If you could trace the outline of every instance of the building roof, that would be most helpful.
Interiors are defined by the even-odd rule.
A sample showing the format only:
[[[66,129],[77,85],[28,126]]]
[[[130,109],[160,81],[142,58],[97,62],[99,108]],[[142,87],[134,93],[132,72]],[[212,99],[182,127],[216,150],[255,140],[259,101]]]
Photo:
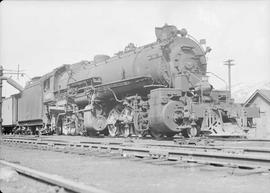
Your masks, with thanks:
[[[247,106],[252,102],[255,97],[259,95],[263,98],[268,102],[270,103],[270,90],[262,89],[257,89],[246,101],[244,104],[244,106]]]

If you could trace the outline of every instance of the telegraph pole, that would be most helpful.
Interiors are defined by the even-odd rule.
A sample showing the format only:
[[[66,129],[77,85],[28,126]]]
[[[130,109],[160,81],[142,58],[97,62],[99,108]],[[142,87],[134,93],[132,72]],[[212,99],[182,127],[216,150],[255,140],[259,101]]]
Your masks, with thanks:
[[[231,100],[231,66],[236,65],[231,62],[235,61],[231,59],[227,59],[229,60],[224,61],[224,65],[227,65],[228,67],[228,75],[229,89],[229,97]]]

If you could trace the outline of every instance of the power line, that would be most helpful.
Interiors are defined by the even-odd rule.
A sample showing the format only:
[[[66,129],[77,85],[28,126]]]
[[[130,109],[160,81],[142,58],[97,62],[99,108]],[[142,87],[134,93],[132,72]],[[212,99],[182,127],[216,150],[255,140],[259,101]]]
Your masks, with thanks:
[[[27,76],[26,77],[30,79],[31,79],[24,71],[26,70],[20,70],[20,66],[18,63],[17,68],[17,70],[9,69],[3,69],[3,74],[6,75],[12,75],[10,76],[15,75],[17,76],[17,80],[19,80],[21,75],[21,77]]]

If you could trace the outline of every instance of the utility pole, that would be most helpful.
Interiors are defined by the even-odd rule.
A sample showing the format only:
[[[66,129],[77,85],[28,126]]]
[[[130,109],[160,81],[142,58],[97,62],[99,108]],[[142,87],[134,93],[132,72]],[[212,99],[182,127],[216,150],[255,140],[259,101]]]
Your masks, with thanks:
[[[3,71],[3,67],[4,66],[0,65],[0,136],[2,136],[2,81]]]
[[[224,61],[224,65],[227,65],[228,67],[228,75],[229,89],[229,97],[231,100],[231,66],[236,65],[231,62],[235,61],[231,59],[227,59],[229,60]]]

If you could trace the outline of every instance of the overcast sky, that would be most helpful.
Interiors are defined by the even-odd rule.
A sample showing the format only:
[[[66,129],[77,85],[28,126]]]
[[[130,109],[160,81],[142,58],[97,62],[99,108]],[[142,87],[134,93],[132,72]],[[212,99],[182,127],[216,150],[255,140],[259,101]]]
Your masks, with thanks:
[[[212,50],[208,57],[208,71],[213,72],[227,80],[227,68],[223,65],[223,61],[229,58],[236,60],[232,73],[232,84],[270,81],[270,1],[252,1],[5,1],[0,3],[0,63],[6,69],[16,69],[18,64],[31,77],[42,75],[63,64],[69,64],[84,60],[91,60],[95,54],[105,54],[112,55],[125,47],[130,42],[134,42],[138,47],[155,41],[154,27],[166,24],[176,25],[179,29],[186,28],[189,34],[198,39],[205,39]],[[217,87],[221,87],[225,84],[217,79],[210,80]],[[4,95],[15,91],[4,85]]]

